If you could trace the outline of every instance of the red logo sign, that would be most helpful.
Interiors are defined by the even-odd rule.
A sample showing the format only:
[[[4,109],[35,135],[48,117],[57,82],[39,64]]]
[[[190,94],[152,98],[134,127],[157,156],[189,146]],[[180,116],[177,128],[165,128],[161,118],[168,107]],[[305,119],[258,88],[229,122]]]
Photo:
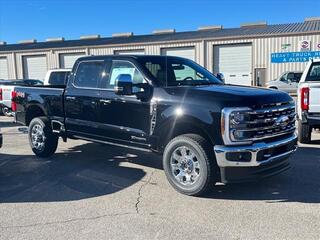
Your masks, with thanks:
[[[302,41],[301,44],[301,48],[306,49],[310,48],[309,47],[309,42],[307,41]]]
[[[320,43],[316,46],[319,48],[320,48]]]

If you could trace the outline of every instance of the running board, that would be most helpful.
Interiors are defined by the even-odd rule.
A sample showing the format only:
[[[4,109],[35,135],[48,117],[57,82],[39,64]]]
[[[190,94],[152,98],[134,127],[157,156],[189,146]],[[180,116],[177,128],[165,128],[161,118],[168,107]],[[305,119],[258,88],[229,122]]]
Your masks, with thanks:
[[[153,152],[152,150],[144,148],[137,147],[125,145],[123,144],[113,143],[111,142],[98,140],[89,138],[76,135],[74,135],[74,137],[85,140],[95,142],[104,144],[109,145],[120,147],[128,148],[130,149],[142,151],[147,152]]]

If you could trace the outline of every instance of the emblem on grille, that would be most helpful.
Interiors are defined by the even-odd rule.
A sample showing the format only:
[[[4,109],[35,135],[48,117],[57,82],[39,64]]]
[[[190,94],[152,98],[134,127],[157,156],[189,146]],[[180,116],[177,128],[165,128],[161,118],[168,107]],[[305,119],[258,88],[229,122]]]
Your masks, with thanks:
[[[287,116],[282,116],[278,118],[277,118],[275,122],[276,126],[279,126],[284,127],[288,125],[290,121],[289,117]]]

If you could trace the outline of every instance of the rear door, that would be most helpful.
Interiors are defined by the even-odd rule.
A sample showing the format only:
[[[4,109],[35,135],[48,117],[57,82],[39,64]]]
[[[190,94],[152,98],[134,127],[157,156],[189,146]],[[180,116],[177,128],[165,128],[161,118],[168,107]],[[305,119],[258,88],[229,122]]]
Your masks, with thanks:
[[[74,135],[86,136],[90,138],[100,134],[98,125],[99,107],[100,94],[99,85],[104,77],[106,65],[104,60],[85,60],[78,63],[75,73],[70,79],[65,94],[65,115],[66,117],[65,122],[67,130]]]
[[[314,62],[310,67],[306,77],[305,82],[308,83],[309,89],[310,87],[309,106],[309,112],[314,113],[320,113],[320,62]]]

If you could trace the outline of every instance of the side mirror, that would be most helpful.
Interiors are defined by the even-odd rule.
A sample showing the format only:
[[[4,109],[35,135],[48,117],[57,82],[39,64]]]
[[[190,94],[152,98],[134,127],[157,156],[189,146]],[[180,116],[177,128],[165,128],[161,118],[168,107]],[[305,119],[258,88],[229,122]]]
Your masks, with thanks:
[[[224,83],[225,82],[225,78],[223,74],[224,73],[217,73],[216,77],[221,81]]]
[[[121,74],[117,77],[116,81],[115,92],[117,95],[133,95],[133,87],[132,78],[130,74]]]

